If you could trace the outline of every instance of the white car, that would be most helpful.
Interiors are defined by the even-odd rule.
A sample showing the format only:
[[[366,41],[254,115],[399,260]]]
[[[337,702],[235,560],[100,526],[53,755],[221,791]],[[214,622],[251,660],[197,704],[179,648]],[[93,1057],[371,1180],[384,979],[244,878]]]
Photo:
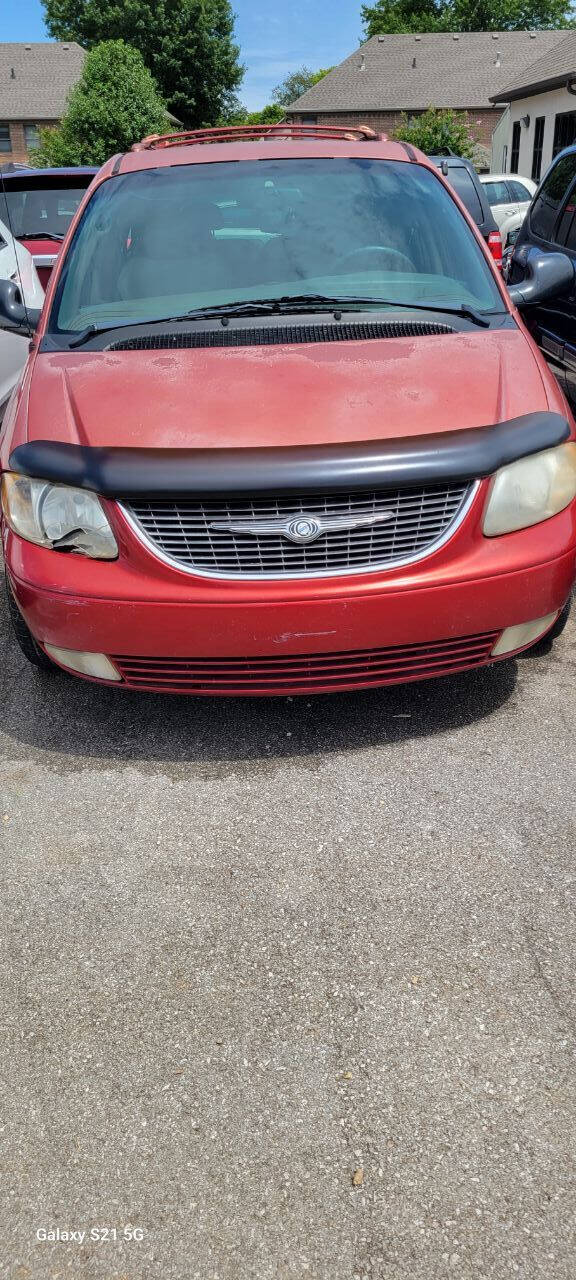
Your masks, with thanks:
[[[44,299],[44,292],[31,255],[27,249],[14,239],[8,227],[0,220],[0,279],[11,279],[18,283],[26,306],[33,310],[41,309]],[[2,330],[0,334],[0,419],[6,402],[19,378],[28,356],[29,340],[25,337]]]
[[[479,174],[481,181],[485,187],[488,200],[493,214],[501,233],[504,248],[506,248],[508,233],[521,225],[537,187],[533,181],[515,174],[488,174]]]

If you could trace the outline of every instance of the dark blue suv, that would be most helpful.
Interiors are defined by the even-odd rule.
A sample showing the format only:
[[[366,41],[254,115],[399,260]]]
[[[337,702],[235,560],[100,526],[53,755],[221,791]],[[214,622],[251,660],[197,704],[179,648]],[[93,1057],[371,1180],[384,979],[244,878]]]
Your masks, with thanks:
[[[545,256],[561,253],[571,259],[573,268],[571,285],[543,300],[535,300],[533,306],[528,302],[523,311],[523,317],[572,404],[576,407],[576,144],[560,153],[553,161],[533,199],[519,234],[507,274],[509,284],[521,284],[524,277],[528,253],[535,248]]]

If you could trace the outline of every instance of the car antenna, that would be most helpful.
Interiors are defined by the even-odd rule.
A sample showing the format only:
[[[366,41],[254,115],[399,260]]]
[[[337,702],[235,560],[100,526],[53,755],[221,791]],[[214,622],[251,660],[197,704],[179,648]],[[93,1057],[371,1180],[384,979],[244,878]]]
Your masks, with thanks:
[[[16,271],[17,281],[26,318],[26,323],[28,327],[30,339],[33,339],[34,329],[30,320],[23,282],[20,264],[17,249],[17,240],[14,234],[11,215],[7,197],[4,174],[2,166],[0,166],[0,176],[3,199],[6,212],[6,220],[8,228],[12,237],[12,241],[16,266]]]

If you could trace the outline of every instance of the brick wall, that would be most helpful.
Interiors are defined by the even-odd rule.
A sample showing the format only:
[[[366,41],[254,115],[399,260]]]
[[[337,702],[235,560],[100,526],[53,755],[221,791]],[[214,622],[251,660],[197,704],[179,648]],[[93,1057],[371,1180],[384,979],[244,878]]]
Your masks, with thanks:
[[[28,163],[29,159],[29,155],[26,144],[25,129],[25,124],[33,124],[36,122],[10,121],[10,132],[11,150],[0,152],[0,163],[7,163],[11,162],[20,163]],[[57,120],[42,121],[42,127],[49,126],[55,126],[60,122]]]
[[[399,124],[402,113],[398,111],[386,112],[360,112],[314,113],[316,122],[328,125],[366,125],[378,132],[384,132],[392,136]],[[471,108],[466,112],[457,112],[467,115],[470,129],[474,136],[486,146],[490,146],[492,134],[502,114],[501,110],[488,108],[477,110]],[[310,117],[293,114],[287,117],[295,122],[301,122],[313,116],[310,112]]]

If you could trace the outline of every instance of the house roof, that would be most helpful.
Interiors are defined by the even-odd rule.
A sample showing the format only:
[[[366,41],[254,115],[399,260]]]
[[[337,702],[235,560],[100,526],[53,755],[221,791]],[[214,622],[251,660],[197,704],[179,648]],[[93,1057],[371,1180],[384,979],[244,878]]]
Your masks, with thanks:
[[[539,55],[551,52],[566,36],[566,31],[504,32],[393,34],[373,37],[290,106],[289,112],[326,112],[376,110],[424,110],[431,106],[442,108],[488,108],[493,105],[493,96],[504,79],[509,83],[523,72]]]
[[[44,42],[35,43],[0,43],[0,120],[26,120],[34,122],[61,118],[64,112],[69,91],[79,79],[86,53],[76,42]]]
[[[569,80],[576,79],[576,31],[562,33],[563,39],[532,63],[514,78],[508,78],[505,89],[499,91],[499,101],[508,101],[563,85]]]

